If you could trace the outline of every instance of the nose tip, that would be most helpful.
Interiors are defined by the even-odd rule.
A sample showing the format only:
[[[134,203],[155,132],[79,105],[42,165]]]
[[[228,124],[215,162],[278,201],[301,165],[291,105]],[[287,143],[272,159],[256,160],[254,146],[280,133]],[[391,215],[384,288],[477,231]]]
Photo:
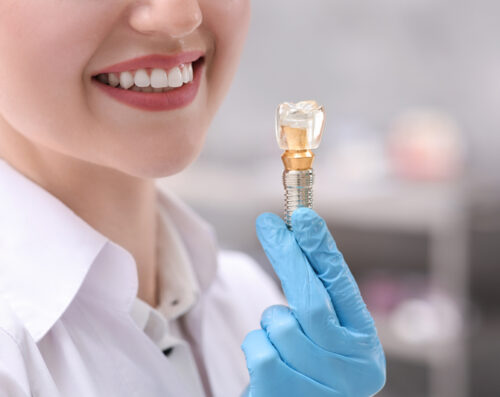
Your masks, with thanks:
[[[189,34],[196,30],[200,25],[202,21],[202,15],[201,11],[199,7],[194,7],[189,11],[185,11],[185,16],[170,27],[171,35],[174,37],[181,37]]]
[[[129,23],[135,30],[145,34],[163,33],[175,38],[179,38],[188,35],[194,31],[201,25],[203,18],[201,9],[197,0],[152,0],[146,5],[141,5],[136,7],[131,14]]]

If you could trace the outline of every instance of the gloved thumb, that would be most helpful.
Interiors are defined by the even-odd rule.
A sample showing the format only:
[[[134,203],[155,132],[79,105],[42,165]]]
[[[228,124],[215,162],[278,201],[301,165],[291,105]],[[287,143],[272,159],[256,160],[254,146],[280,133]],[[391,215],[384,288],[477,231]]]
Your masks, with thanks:
[[[252,397],[251,394],[250,390],[250,386],[247,386],[243,392],[240,397]]]

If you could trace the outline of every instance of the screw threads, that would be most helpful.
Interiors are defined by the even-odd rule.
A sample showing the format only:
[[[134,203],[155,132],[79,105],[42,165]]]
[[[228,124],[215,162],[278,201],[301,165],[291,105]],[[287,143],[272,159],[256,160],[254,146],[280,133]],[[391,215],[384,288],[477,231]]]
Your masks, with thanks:
[[[292,229],[291,220],[292,214],[297,208],[302,207],[312,208],[313,200],[313,189],[314,174],[313,169],[308,169],[299,171],[291,170],[283,172],[283,183],[285,190],[284,220],[290,230]]]

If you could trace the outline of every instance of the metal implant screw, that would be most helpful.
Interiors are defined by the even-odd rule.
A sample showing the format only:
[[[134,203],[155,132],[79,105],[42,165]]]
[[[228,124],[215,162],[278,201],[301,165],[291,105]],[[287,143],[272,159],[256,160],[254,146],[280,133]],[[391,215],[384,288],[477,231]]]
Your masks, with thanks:
[[[293,212],[298,208],[303,207],[312,208],[313,202],[313,193],[314,173],[313,169],[308,169],[306,170],[301,170],[297,171],[293,170],[285,170],[283,173],[283,183],[285,191],[284,220],[290,230],[292,230],[292,224],[291,220]]]

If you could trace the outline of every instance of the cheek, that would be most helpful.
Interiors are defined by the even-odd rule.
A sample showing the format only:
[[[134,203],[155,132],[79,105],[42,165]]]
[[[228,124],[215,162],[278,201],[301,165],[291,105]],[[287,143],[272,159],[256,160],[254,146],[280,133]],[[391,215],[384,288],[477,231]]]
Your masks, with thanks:
[[[250,17],[250,0],[203,0],[199,3],[204,7],[204,23],[208,30],[214,35],[215,45],[215,53],[211,70],[207,70],[210,81],[211,89],[215,95],[219,95],[223,96],[229,87],[231,81],[237,67],[247,34]]]
[[[205,23],[209,25],[213,31],[222,35],[243,33],[245,36],[250,17],[250,0],[201,0],[200,5],[203,9],[204,19]]]
[[[81,118],[79,111],[85,108],[81,103],[84,99],[83,71],[97,45],[102,27],[107,25],[102,21],[105,10],[98,6],[98,2],[55,0],[24,0],[14,2],[0,3],[0,75],[10,77],[0,82],[0,113],[17,130],[27,134],[36,131],[36,139],[52,140],[56,142],[66,138],[61,136],[70,125],[75,125],[75,119]]]

